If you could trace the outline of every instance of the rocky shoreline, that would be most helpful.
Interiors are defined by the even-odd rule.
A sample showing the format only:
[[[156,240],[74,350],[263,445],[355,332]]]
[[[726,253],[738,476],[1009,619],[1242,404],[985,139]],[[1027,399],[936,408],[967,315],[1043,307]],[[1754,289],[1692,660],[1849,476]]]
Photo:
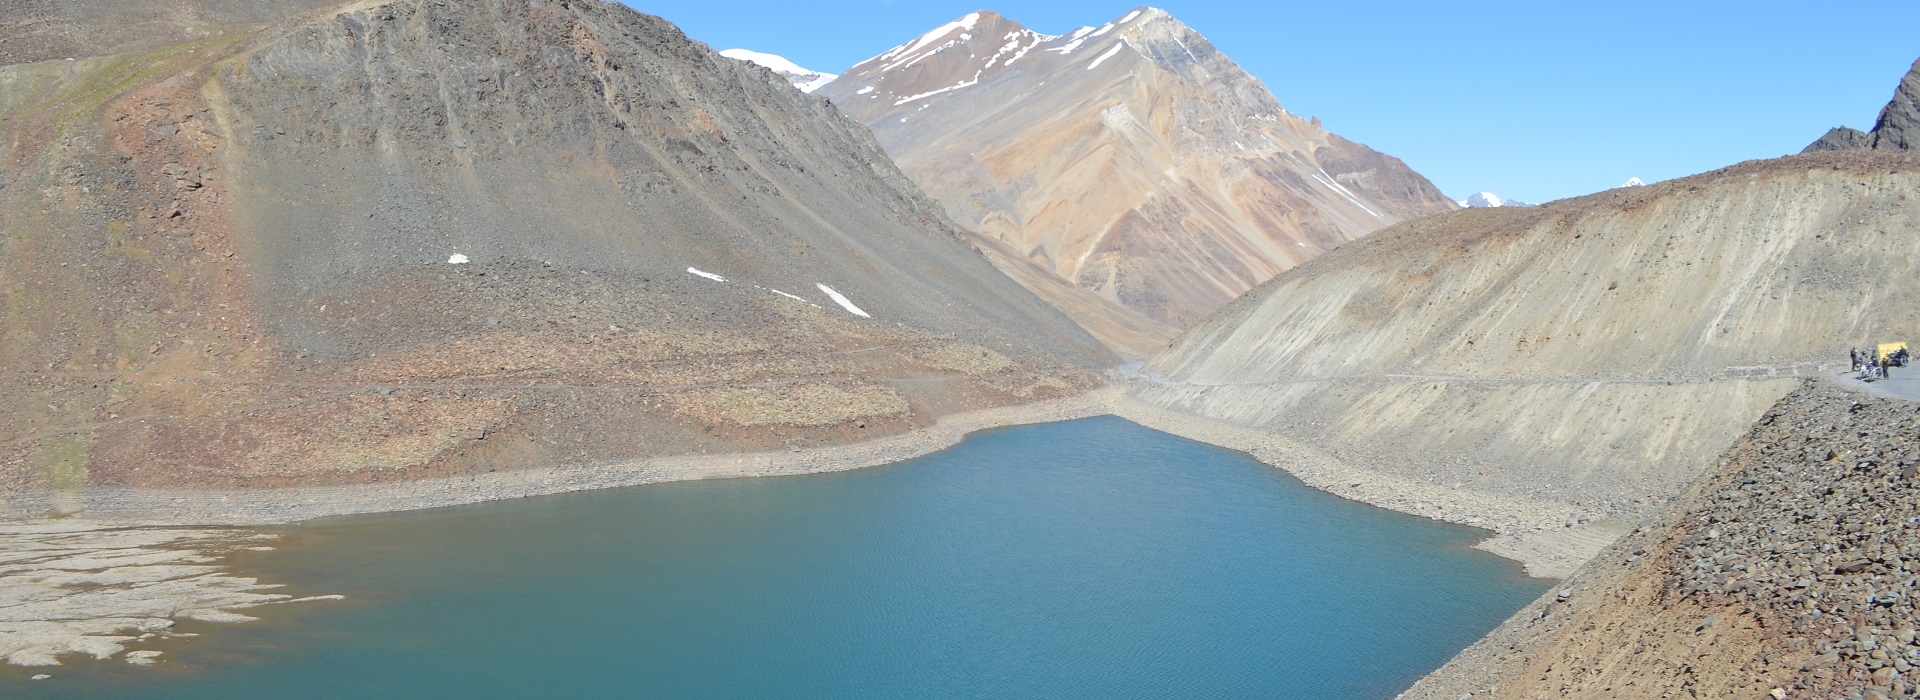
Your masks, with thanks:
[[[16,665],[55,665],[59,654],[80,653],[104,659],[124,653],[129,643],[164,638],[175,619],[245,620],[236,610],[296,599],[267,591],[276,587],[226,572],[219,563],[221,552],[256,544],[245,527],[287,524],[338,515],[401,511],[674,481],[829,473],[895,463],[951,447],[973,431],[1113,414],[1150,428],[1247,453],[1335,495],[1410,514],[1488,529],[1495,535],[1477,547],[1522,563],[1532,576],[1563,578],[1619,535],[1610,525],[1565,504],[1529,501],[1422,482],[1346,464],[1287,437],[1158,409],[1127,398],[1122,384],[1071,398],[950,415],[926,429],[858,444],[775,453],[675,457],[583,468],[537,469],[403,483],[237,491],[164,491],[100,488],[68,493],[37,493],[0,498],[0,548],[12,558],[0,560],[0,657]],[[113,584],[86,596],[68,595],[61,588],[77,577]],[[113,593],[137,588],[148,592],[131,598]],[[154,655],[137,652],[128,660],[152,662]],[[45,601],[66,596],[55,611]]]
[[[36,493],[0,499],[0,658],[15,666],[57,666],[62,655],[82,655],[101,660],[119,657],[136,664],[154,664],[162,652],[142,647],[186,635],[171,631],[178,620],[240,622],[254,619],[239,611],[266,605],[340,598],[329,594],[300,598],[272,591],[280,586],[230,572],[222,563],[225,552],[270,546],[271,536],[244,529],[339,515],[412,510],[671,481],[826,473],[894,463],[951,447],[971,432],[1005,426],[1068,420],[1108,414],[1118,390],[1110,388],[1068,399],[944,416],[931,428],[859,444],[781,453],[670,458],[575,469],[540,469],[406,483],[239,491],[159,491],[103,488],[71,493]]]
[[[1283,469],[1310,486],[1341,497],[1408,514],[1491,530],[1496,534],[1475,547],[1522,563],[1531,576],[1563,579],[1631,527],[1603,519],[1599,514],[1562,503],[1527,500],[1411,479],[1343,462],[1279,433],[1262,431],[1161,409],[1122,397],[1114,403],[1112,413],[1147,427],[1218,446],[1247,452],[1262,462]]]
[[[950,447],[972,432],[997,427],[1069,420],[1107,414],[1118,390],[1109,388],[1065,399],[942,416],[933,427],[855,444],[756,454],[678,456],[586,467],[538,468],[400,483],[301,487],[276,489],[172,491],[93,487],[77,493],[55,494],[37,492],[0,499],[0,520],[27,520],[63,513],[82,514],[88,521],[121,526],[164,525],[240,526],[285,524],[338,515],[404,511],[656,483],[705,479],[800,475],[844,471],[899,462]]]
[[[76,514],[100,526],[253,526],[286,524],[330,516],[411,510],[684,480],[799,475],[844,471],[899,462],[951,447],[970,433],[991,428],[1116,415],[1153,429],[1248,453],[1265,463],[1287,471],[1311,486],[1342,497],[1409,514],[1492,530],[1496,535],[1479,546],[1486,551],[1522,562],[1533,576],[1562,578],[1627,529],[1569,504],[1529,500],[1430,483],[1347,464],[1288,437],[1156,408],[1127,398],[1124,386],[1112,386],[1071,398],[943,416],[933,427],[862,443],[775,453],[673,457],[589,467],[534,469],[392,484],[299,487],[282,489],[169,491],[95,487],[76,493],[33,493],[0,498],[0,520],[30,521],[60,514]]]

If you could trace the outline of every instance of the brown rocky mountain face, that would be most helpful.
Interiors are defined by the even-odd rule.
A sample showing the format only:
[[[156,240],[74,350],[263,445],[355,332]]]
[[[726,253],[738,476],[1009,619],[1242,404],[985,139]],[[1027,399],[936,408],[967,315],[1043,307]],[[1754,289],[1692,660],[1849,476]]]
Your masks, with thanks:
[[[384,481],[522,467],[585,465],[653,456],[815,447],[901,432],[957,411],[1072,394],[1095,384],[1109,353],[1075,324],[993,268],[889,160],[865,129],[766,70],[720,57],[663,21],[612,3],[552,0],[362,2],[128,53],[0,66],[0,484],[0,492],[87,485],[233,486]]]
[[[1268,278],[1368,232],[1402,220],[1457,207],[1401,161],[1356,144],[1286,111],[1265,88],[1194,31],[1158,9],[1140,8],[1113,22],[1056,37],[1041,35],[992,12],[976,12],[857,66],[820,91],[856,119],[869,125],[901,167],[967,230],[1068,283],[1055,289],[1029,283],[1036,291],[1066,307],[1094,308],[1062,300],[1077,287],[1171,329],[1183,328]],[[1098,335],[1118,317],[1083,312],[1075,316]]]
[[[1916,61],[1897,87],[1894,97],[1883,109],[1871,131],[1863,132],[1843,126],[1835,128],[1806,148],[1803,153],[1825,151],[1866,149],[1896,151],[1920,150],[1920,61]]]
[[[1625,188],[1528,209],[1475,209],[1411,221],[1354,242],[1273,280],[1217,313],[1147,364],[1131,395],[1151,406],[1286,436],[1385,477],[1451,490],[1569,507],[1588,522],[1596,549],[1654,505],[1681,492],[1801,377],[1846,371],[1848,346],[1920,337],[1920,317],[1900,280],[1919,279],[1920,160],[1907,153],[1844,152],[1756,162],[1646,187]]]

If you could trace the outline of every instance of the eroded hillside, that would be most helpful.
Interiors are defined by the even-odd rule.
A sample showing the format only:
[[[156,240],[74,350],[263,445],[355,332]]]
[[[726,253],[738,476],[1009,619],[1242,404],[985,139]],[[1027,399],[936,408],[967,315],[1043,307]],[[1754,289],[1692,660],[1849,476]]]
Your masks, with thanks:
[[[720,57],[664,22],[613,3],[542,0],[365,2],[137,52],[0,67],[0,438],[0,489],[368,482],[529,467],[582,465],[650,456],[795,449],[898,433],[956,411],[1074,394],[1095,384],[1108,353],[1069,320],[995,270],[894,167],[865,129],[766,70]]]
[[[1876,339],[1911,339],[1920,329],[1920,310],[1906,301],[1908,281],[1920,277],[1919,161],[1903,154],[1841,153],[1756,162],[1648,187],[1617,190],[1536,208],[1469,210],[1409,222],[1354,243],[1278,278],[1224,309],[1149,364],[1131,395],[1149,405],[1296,438],[1353,465],[1447,490],[1561,504],[1573,510],[1572,523],[1591,521],[1606,542],[1610,519],[1637,514],[1681,490],[1796,382],[1790,378],[1846,369],[1846,349]]]

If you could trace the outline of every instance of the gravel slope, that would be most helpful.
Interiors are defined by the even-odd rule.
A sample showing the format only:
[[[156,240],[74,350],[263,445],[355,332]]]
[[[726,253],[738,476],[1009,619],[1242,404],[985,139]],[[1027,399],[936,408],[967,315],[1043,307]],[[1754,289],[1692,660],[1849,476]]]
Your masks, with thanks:
[[[1766,413],[1694,488],[1568,580],[1402,696],[1406,698],[1685,697],[1885,698],[1913,696],[1920,652],[1914,596],[1920,572],[1920,403],[1873,396],[1827,381],[1807,383]]]
[[[1533,208],[1463,211],[1410,222],[1362,239],[1283,275],[1224,309],[1146,365],[1130,396],[1157,408],[1283,435],[1350,465],[1430,485],[1569,508],[1577,520],[1620,529],[1682,491],[1800,378],[1844,370],[1847,346],[1920,336],[1920,312],[1893,281],[1920,278],[1920,176],[1910,155],[1854,152],[1760,161],[1644,188],[1618,190]]]

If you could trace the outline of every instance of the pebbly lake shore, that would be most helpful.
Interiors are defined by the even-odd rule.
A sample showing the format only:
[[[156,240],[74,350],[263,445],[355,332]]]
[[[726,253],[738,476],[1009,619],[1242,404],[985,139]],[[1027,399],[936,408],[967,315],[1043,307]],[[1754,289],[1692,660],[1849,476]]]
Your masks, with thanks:
[[[1573,506],[1515,499],[1397,477],[1339,461],[1287,437],[1156,409],[1128,399],[1122,384],[1066,399],[950,415],[928,428],[856,444],[777,453],[675,457],[589,467],[527,470],[395,484],[306,487],[249,491],[167,491],[97,488],[75,493],[21,495],[0,500],[0,551],[9,555],[0,571],[0,657],[16,665],[54,665],[59,654],[74,653],[105,659],[121,654],[132,663],[151,663],[160,652],[127,648],[166,635],[174,620],[243,621],[250,618],[240,611],[259,606],[331,598],[327,595],[301,598],[270,592],[276,586],[230,573],[220,566],[221,553],[243,547],[271,546],[243,528],[295,523],[330,516],[412,510],[674,481],[829,473],[895,463],[952,447],[971,433],[993,428],[1115,415],[1156,430],[1247,453],[1325,492],[1403,513],[1487,529],[1494,534],[1476,547],[1522,563],[1533,577],[1564,578],[1627,528],[1601,523],[1567,524],[1581,519]],[[94,590],[84,597],[65,593],[78,580]]]

